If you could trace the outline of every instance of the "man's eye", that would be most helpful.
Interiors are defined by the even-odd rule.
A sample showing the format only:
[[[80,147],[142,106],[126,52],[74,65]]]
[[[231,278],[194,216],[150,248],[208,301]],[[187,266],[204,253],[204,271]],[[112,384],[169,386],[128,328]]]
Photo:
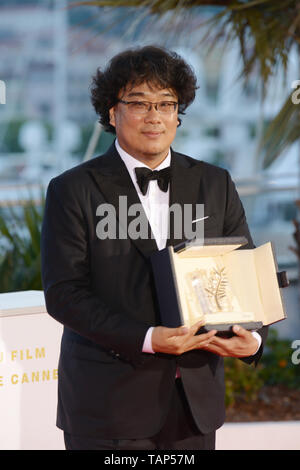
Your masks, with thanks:
[[[163,102],[159,103],[159,109],[163,111],[169,111],[174,110],[174,103],[168,102]]]
[[[146,106],[146,104],[142,102],[132,102],[132,106],[138,108],[145,108]]]

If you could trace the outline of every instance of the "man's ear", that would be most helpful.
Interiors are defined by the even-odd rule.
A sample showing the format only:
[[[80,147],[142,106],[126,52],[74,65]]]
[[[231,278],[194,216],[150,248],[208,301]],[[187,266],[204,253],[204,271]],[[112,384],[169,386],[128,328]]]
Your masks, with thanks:
[[[112,108],[110,108],[109,112],[109,116],[110,120],[109,121],[111,125],[115,127],[115,111],[113,106]]]

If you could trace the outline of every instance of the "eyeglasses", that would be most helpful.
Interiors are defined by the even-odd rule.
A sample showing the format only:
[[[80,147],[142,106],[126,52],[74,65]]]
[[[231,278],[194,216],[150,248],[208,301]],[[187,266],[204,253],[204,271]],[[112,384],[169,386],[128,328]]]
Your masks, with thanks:
[[[119,100],[119,102],[124,104],[128,106],[128,110],[133,114],[137,114],[140,115],[145,114],[151,110],[153,106],[155,110],[162,114],[171,114],[176,111],[178,103],[171,101],[161,101],[156,103],[145,101],[131,101]]]

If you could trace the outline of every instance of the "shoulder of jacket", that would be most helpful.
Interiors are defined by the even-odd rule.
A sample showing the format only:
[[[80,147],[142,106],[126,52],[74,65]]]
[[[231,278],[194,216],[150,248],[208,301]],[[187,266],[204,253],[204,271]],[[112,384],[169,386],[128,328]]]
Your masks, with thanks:
[[[51,179],[50,183],[56,185],[66,185],[73,184],[71,185],[84,184],[87,178],[89,178],[89,171],[95,167],[99,165],[99,162],[102,157],[102,155],[85,162],[80,163],[72,168],[66,170],[60,174],[56,176]]]
[[[182,153],[174,151],[174,155],[180,160],[183,160],[191,166],[200,166],[202,167],[202,171],[208,174],[211,174],[223,176],[223,177],[228,175],[229,174],[228,170],[213,164],[206,162],[206,161],[195,158]]]

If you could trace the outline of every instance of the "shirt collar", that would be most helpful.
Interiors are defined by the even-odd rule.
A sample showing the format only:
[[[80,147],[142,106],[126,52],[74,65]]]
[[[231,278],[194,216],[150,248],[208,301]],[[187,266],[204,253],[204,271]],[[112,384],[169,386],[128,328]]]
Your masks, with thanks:
[[[134,169],[137,167],[145,167],[151,169],[150,167],[133,157],[121,148],[119,143],[117,139],[116,138],[115,145],[117,150],[120,156],[124,162],[130,175],[135,177]],[[166,157],[155,170],[160,170],[164,168],[169,167],[171,162],[171,155],[170,148]]]

